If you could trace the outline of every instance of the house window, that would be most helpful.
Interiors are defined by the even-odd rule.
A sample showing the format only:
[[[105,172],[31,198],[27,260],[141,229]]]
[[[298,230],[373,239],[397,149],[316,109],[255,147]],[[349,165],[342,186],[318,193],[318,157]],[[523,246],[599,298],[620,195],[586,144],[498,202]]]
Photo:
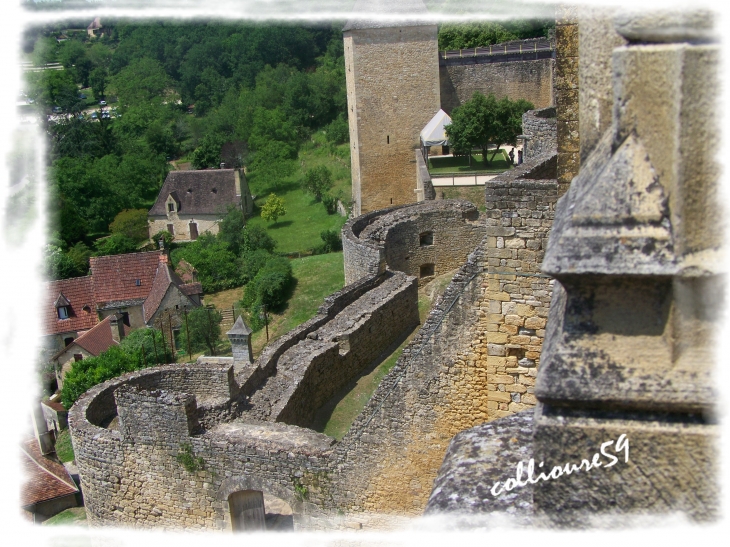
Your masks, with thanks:
[[[135,285],[137,286],[141,286],[141,279],[136,279],[135,281]]]
[[[170,212],[174,212],[175,210],[175,204],[171,202],[169,203],[168,204],[168,211]]]
[[[68,307],[66,306],[61,306],[57,308],[58,319],[67,319],[69,318],[69,314]]]
[[[420,246],[431,246],[435,243],[434,242],[433,232],[429,231],[425,232],[424,232],[419,235],[419,242]]]
[[[170,234],[170,235],[174,237],[174,225],[172,224],[167,224],[167,230]]]
[[[64,339],[64,345],[67,346],[71,344],[74,340],[74,338],[72,337],[68,337]]]
[[[81,354],[74,354],[73,357],[75,362],[81,361],[83,359],[83,355]]]
[[[434,276],[435,272],[435,265],[433,264],[423,264],[420,268],[420,278]]]

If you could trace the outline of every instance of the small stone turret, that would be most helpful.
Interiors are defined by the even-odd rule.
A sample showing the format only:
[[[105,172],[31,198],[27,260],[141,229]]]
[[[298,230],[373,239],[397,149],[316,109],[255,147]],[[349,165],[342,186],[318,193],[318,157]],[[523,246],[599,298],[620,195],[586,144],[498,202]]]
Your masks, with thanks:
[[[232,328],[226,333],[231,343],[234,366],[237,365],[245,365],[252,364],[253,358],[251,342],[250,338],[252,331],[245,323],[240,315],[239,315]]]

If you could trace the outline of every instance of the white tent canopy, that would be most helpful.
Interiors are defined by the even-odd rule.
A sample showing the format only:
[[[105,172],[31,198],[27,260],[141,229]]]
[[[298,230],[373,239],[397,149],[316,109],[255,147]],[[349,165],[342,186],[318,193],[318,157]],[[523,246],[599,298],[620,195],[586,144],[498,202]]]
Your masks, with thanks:
[[[441,108],[437,113],[424,128],[419,135],[423,146],[427,147],[434,146],[442,146],[450,144],[449,143],[443,126],[451,124],[451,119]]]

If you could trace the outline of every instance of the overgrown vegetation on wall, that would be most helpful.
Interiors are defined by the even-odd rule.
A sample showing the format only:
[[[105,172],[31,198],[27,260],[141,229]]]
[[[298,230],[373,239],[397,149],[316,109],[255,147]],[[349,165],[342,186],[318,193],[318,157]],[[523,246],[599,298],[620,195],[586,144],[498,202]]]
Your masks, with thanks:
[[[448,23],[440,26],[438,37],[440,51],[480,47],[509,41],[532,38],[547,37],[549,32],[555,28],[555,20],[545,19],[537,19],[533,20],[522,20],[491,22],[465,23]]]
[[[130,333],[119,345],[114,345],[98,356],[85,359],[73,363],[70,371],[66,373],[61,394],[62,404],[68,409],[85,391],[98,384],[125,373],[155,365],[175,361],[169,350],[169,340],[164,340],[162,333],[155,329],[140,329]]]

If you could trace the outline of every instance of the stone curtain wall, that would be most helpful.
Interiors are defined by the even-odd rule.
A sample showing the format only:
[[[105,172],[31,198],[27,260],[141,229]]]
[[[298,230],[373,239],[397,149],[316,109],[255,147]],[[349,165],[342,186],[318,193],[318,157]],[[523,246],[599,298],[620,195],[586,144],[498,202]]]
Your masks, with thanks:
[[[386,349],[401,339],[404,332],[409,332],[419,323],[417,302],[418,298],[416,279],[397,272],[342,311],[335,319],[309,335],[301,342],[282,356],[277,365],[277,376],[285,391],[278,396],[279,404],[272,408],[271,418],[277,421],[302,426],[310,426],[315,412]]]
[[[367,519],[376,520],[386,514],[420,514],[427,500],[431,485],[442,459],[450,438],[459,431],[482,422],[488,418],[487,405],[486,372],[482,358],[470,348],[470,343],[478,334],[479,301],[483,294],[484,255],[480,249],[468,257],[467,263],[457,272],[441,298],[434,305],[426,321],[376,391],[347,434],[336,447],[335,460],[340,471],[334,502],[347,513],[369,513]]]
[[[353,215],[416,201],[416,167],[412,151],[419,147],[419,133],[440,108],[437,38],[437,25],[421,26],[348,30],[344,32],[348,116],[350,129],[353,184]]]
[[[549,232],[552,226],[558,189],[554,169],[554,153],[540,156],[486,183],[487,237],[486,248],[488,267],[485,315],[481,319],[487,330],[487,374],[489,394],[489,419],[500,418],[536,405],[534,390],[552,291],[552,280],[539,272]],[[537,173],[546,179],[531,179]]]
[[[469,253],[476,248],[483,236],[483,226],[476,207],[469,202],[454,200],[429,201],[406,207],[395,208],[371,213],[349,221],[342,229],[346,282],[351,282],[361,276],[371,274],[385,267],[419,277],[423,264],[434,264],[434,275],[439,275],[457,268],[464,262]],[[421,245],[420,235],[429,232],[433,235],[433,245]],[[426,281],[433,277],[427,276]]]
[[[529,137],[526,144],[523,156],[524,162],[530,159],[546,153],[553,153],[557,148],[557,124],[556,111],[554,107],[550,107],[540,110],[534,110],[526,112],[522,117],[522,122],[523,134]]]
[[[511,100],[526,99],[539,109],[553,105],[553,73],[555,62],[552,58],[536,60],[495,63],[455,65],[443,65],[439,67],[441,94],[441,108],[448,113],[471,98],[476,90],[486,95],[494,94],[497,99],[508,96]]]

